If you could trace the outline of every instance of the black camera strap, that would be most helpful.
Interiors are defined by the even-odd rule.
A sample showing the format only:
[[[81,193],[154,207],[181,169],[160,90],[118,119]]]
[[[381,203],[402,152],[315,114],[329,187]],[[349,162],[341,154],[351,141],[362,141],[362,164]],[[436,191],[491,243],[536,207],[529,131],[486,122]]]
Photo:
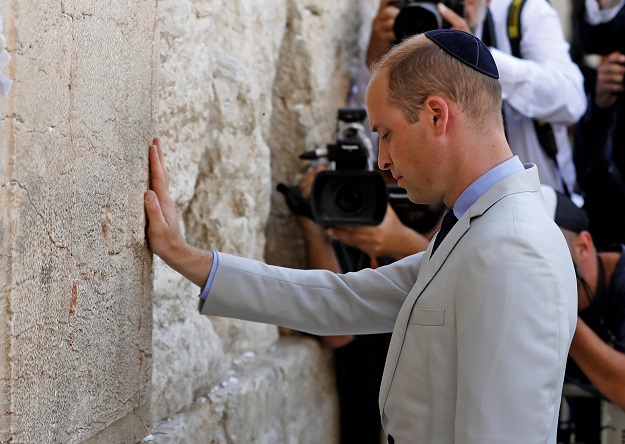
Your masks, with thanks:
[[[534,119],[533,124],[538,141],[545,154],[554,162],[556,169],[556,173],[561,181],[562,187],[566,195],[570,197],[570,191],[562,175],[557,159],[557,155],[558,149],[552,125],[550,123]],[[511,47],[511,54],[515,57],[523,59],[520,49],[520,45],[522,36],[521,15],[522,10],[527,0],[513,0],[508,10],[507,25],[507,33]]]

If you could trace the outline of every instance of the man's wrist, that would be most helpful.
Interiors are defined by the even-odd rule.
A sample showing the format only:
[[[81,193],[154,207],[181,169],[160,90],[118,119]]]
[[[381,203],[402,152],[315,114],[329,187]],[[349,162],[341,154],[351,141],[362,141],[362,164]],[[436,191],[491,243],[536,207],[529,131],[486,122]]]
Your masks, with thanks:
[[[172,249],[171,253],[165,262],[173,269],[181,274],[189,280],[200,287],[204,287],[212,266],[214,255],[212,251],[199,249],[190,245],[185,242]]]

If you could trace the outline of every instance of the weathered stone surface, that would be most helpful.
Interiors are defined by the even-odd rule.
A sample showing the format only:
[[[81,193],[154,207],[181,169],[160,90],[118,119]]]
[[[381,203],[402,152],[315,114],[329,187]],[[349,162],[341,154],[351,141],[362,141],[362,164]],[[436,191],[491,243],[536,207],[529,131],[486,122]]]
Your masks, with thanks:
[[[276,53],[284,31],[286,8],[285,2],[214,2],[190,1],[163,1],[160,5],[161,29],[160,109],[159,124],[179,214],[183,215],[187,238],[194,245],[261,259],[264,245],[264,228],[269,209],[270,178],[269,149],[263,136],[271,111],[271,88],[276,66]],[[270,326],[223,319],[210,320],[197,314],[197,288],[184,283],[182,279],[157,260],[155,268],[154,352],[155,360],[153,401],[155,419],[172,415],[190,404],[195,396],[221,380],[235,357],[247,350],[262,354],[277,338],[277,328]],[[262,32],[263,39],[249,38]]]
[[[311,339],[282,338],[269,353],[256,357],[251,357],[235,369],[206,396],[200,397],[187,409],[179,414],[155,424],[150,438],[154,444],[206,444],[246,443],[269,444],[291,443],[296,444],[330,444],[338,442],[338,415],[332,368],[333,364],[329,350],[320,348],[319,344]]]
[[[156,97],[155,74],[155,3],[150,1],[127,2],[65,1],[5,1],[4,26],[12,59],[8,74],[15,82],[5,105],[0,164],[1,183],[10,183],[0,189],[1,239],[0,326],[4,346],[1,360],[3,408],[0,442],[82,442],[118,421],[131,425],[115,435],[130,443],[150,426],[147,422],[151,381],[151,259],[145,246],[143,193],[147,185],[146,145],[154,129]]]
[[[4,384],[0,388],[0,442],[134,443],[147,435],[151,421],[174,417],[155,428],[160,442],[334,442],[338,426],[330,353],[309,340],[281,340],[277,350],[269,351],[278,338],[277,327],[197,315],[197,289],[156,259],[154,263],[154,301],[152,297],[151,259],[144,242],[143,192],[147,187],[147,144],[159,131],[171,173],[172,191],[188,240],[195,245],[286,265],[302,265],[298,233],[274,185],[279,181],[292,183],[305,166],[295,156],[306,148],[333,141],[336,109],[345,103],[350,77],[358,63],[376,1],[319,2],[311,0],[166,0],[127,2],[9,0],[3,3],[4,29],[13,59],[7,73],[15,82],[9,97],[0,102],[0,208],[0,377]]]
[[[309,146],[332,142],[337,108],[344,105],[349,87],[349,69],[357,69],[375,7],[352,0],[345,2],[323,2],[296,0],[241,2],[194,0],[177,1],[160,1],[161,64],[160,72],[159,131],[162,137],[178,210],[182,214],[187,239],[194,245],[259,259],[278,264],[300,265],[302,246],[291,215],[287,214],[282,198],[274,190],[277,181],[292,182],[304,166],[296,155]],[[198,289],[185,283],[160,262],[155,261],[153,417],[157,419],[174,415],[191,404],[193,399],[226,378],[238,356],[251,352],[262,355],[277,338],[276,327],[227,319],[199,317],[196,312]],[[245,394],[246,403],[230,401],[227,406],[214,399],[197,442],[219,436],[218,418],[215,412],[227,410],[231,425],[238,433],[252,433],[254,420],[245,416],[257,414],[244,407],[262,405],[264,401],[251,392]],[[275,428],[288,419],[276,416]],[[317,369],[316,378],[330,377]],[[271,240],[266,250],[265,231]],[[270,210],[279,217],[269,218]],[[290,361],[284,365],[301,365]]]
[[[344,0],[339,2],[320,2],[313,0],[291,0],[289,4],[287,31],[282,44],[273,94],[274,109],[271,120],[271,147],[272,189],[279,183],[295,184],[308,165],[296,157],[305,150],[335,142],[335,133],[337,109],[346,105],[351,81],[359,68],[368,39],[372,18],[377,10],[377,1]],[[267,243],[264,256],[267,262],[285,266],[303,267],[303,246],[300,233],[282,195],[273,191],[271,203],[271,214],[267,226]],[[289,243],[289,248],[284,248],[285,238]]]

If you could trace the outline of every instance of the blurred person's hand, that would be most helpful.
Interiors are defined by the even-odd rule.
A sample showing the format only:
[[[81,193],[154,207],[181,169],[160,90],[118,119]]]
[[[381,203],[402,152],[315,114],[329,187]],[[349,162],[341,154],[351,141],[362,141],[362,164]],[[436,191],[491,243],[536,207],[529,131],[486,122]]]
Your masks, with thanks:
[[[619,4],[620,0],[597,0],[600,9],[610,9],[615,7]]]
[[[314,167],[310,167],[298,183],[299,190],[303,198],[308,202],[310,202],[310,197],[313,183],[317,174],[321,171],[327,170],[327,164],[321,164]],[[296,219],[298,224],[302,230],[305,237],[312,239],[314,238],[321,239],[326,239],[326,233],[322,226],[316,224],[314,220],[305,216],[297,216]]]
[[[442,17],[446,21],[451,25],[451,29],[461,30],[471,34],[473,33],[466,19],[462,17],[442,3],[438,3],[437,8]]]
[[[595,90],[595,97],[594,101],[595,105],[601,108],[607,108],[612,106],[618,98],[618,94],[623,92],[625,89],[623,84],[625,75],[625,56],[617,51],[602,58],[601,62],[597,69],[597,80]]]
[[[302,178],[298,183],[299,188],[303,198],[307,201],[309,201],[312,188],[316,175],[320,172],[328,169],[327,164],[321,164],[309,168],[306,172]]]
[[[378,12],[372,24],[371,35],[367,53],[367,65],[369,68],[378,60],[390,49],[391,45],[396,39],[393,29],[394,22],[401,9],[396,6],[392,0],[381,0]]]

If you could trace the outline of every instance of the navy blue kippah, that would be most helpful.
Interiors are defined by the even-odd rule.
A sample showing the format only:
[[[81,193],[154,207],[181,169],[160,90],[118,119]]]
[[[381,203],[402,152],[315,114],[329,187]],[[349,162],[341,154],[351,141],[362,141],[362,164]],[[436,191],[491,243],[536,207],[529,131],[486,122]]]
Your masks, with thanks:
[[[433,41],[437,45],[446,52],[468,66],[492,78],[499,79],[499,73],[495,62],[490,52],[480,39],[470,34],[463,31],[451,29],[436,29],[424,33],[426,37]]]

